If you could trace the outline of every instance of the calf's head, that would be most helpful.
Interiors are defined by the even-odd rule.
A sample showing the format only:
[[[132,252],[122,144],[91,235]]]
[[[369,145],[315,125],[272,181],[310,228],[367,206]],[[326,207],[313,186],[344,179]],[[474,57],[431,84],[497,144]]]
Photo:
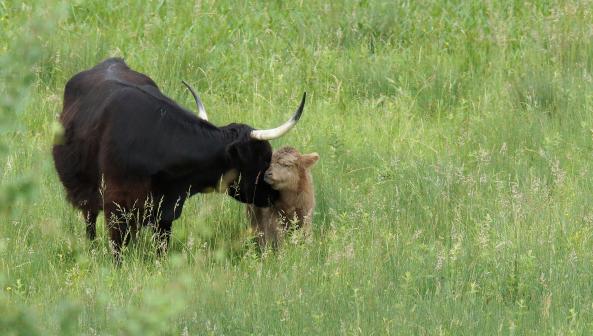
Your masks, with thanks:
[[[318,161],[319,157],[318,153],[301,154],[295,149],[291,147],[283,147],[273,153],[270,166],[266,171],[264,177],[264,181],[271,186],[272,189],[279,190],[298,191],[301,183],[311,167]]]

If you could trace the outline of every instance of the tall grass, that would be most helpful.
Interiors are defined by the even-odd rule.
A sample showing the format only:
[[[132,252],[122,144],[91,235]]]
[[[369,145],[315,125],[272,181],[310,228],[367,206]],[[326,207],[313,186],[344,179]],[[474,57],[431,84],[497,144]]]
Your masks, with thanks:
[[[23,98],[20,112],[5,103],[2,112],[10,124],[2,139],[7,148],[0,161],[1,186],[12,186],[28,175],[34,186],[33,198],[11,198],[10,211],[2,211],[0,227],[0,329],[13,334],[455,334],[585,334],[593,328],[593,175],[590,162],[593,149],[593,31],[593,7],[589,1],[481,2],[451,1],[351,1],[336,2],[134,1],[125,2],[77,1],[70,3],[5,1],[0,3],[0,48],[11,60],[3,63],[3,92]],[[281,251],[258,253],[251,240],[243,206],[222,195],[199,195],[190,199],[181,218],[174,223],[172,248],[167,258],[157,259],[147,231],[129,248],[120,269],[113,265],[101,218],[96,244],[86,241],[82,217],[67,204],[51,160],[53,125],[59,112],[64,85],[70,76],[111,56],[124,57],[130,66],[151,76],[168,95],[187,107],[194,103],[179,81],[184,78],[198,88],[213,123],[244,122],[259,128],[277,125],[290,115],[305,89],[310,97],[298,128],[272,145],[290,144],[304,151],[317,151],[322,157],[313,172],[318,201],[312,242],[289,239]],[[50,28],[31,28],[29,18],[42,16]],[[32,46],[39,52],[28,60],[20,52]],[[24,97],[13,93],[31,84]]]

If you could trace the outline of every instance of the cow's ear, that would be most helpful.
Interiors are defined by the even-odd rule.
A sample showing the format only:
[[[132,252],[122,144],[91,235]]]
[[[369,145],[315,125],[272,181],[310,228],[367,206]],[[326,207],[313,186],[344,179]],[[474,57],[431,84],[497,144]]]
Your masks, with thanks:
[[[319,154],[314,152],[314,153],[307,154],[301,155],[300,159],[299,160],[301,164],[304,168],[309,168],[313,166],[319,159],[320,158]]]

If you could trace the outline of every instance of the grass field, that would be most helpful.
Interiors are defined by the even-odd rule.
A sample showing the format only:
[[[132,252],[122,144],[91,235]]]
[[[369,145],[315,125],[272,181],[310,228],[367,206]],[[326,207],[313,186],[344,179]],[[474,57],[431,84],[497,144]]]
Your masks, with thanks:
[[[389,335],[590,334],[593,328],[593,8],[591,1],[292,1],[74,1],[68,4],[46,1],[24,3],[0,0],[1,141],[5,149],[0,155],[0,295],[0,334],[176,335],[213,334],[317,335],[322,334]],[[151,76],[168,96],[193,109],[193,100],[179,81],[186,79],[199,90],[211,120],[218,126],[237,121],[264,128],[278,125],[294,111],[304,90],[310,97],[298,127],[272,146],[292,145],[304,152],[317,151],[322,158],[313,171],[318,202],[311,241],[290,237],[280,252],[259,254],[251,242],[243,205],[221,194],[197,195],[189,200],[180,219],[173,224],[173,244],[167,258],[155,258],[148,231],[128,250],[121,268],[114,267],[101,218],[96,245],[86,241],[82,217],[66,201],[51,160],[52,140],[64,85],[72,75],[111,56],[122,56],[130,66]]]

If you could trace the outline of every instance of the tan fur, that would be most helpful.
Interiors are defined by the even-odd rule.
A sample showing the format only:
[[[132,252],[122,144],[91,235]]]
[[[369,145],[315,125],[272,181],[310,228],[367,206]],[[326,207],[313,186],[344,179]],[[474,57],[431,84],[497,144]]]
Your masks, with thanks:
[[[297,228],[302,228],[307,235],[309,233],[315,204],[315,200],[313,180],[310,171],[319,158],[318,153],[302,154],[292,147],[283,147],[273,153],[271,164],[265,175],[265,181],[281,194],[279,198],[271,208],[259,208],[249,205],[247,211],[250,218],[252,227],[258,236],[258,244],[262,246],[270,244],[277,247],[284,232],[292,227]]]

